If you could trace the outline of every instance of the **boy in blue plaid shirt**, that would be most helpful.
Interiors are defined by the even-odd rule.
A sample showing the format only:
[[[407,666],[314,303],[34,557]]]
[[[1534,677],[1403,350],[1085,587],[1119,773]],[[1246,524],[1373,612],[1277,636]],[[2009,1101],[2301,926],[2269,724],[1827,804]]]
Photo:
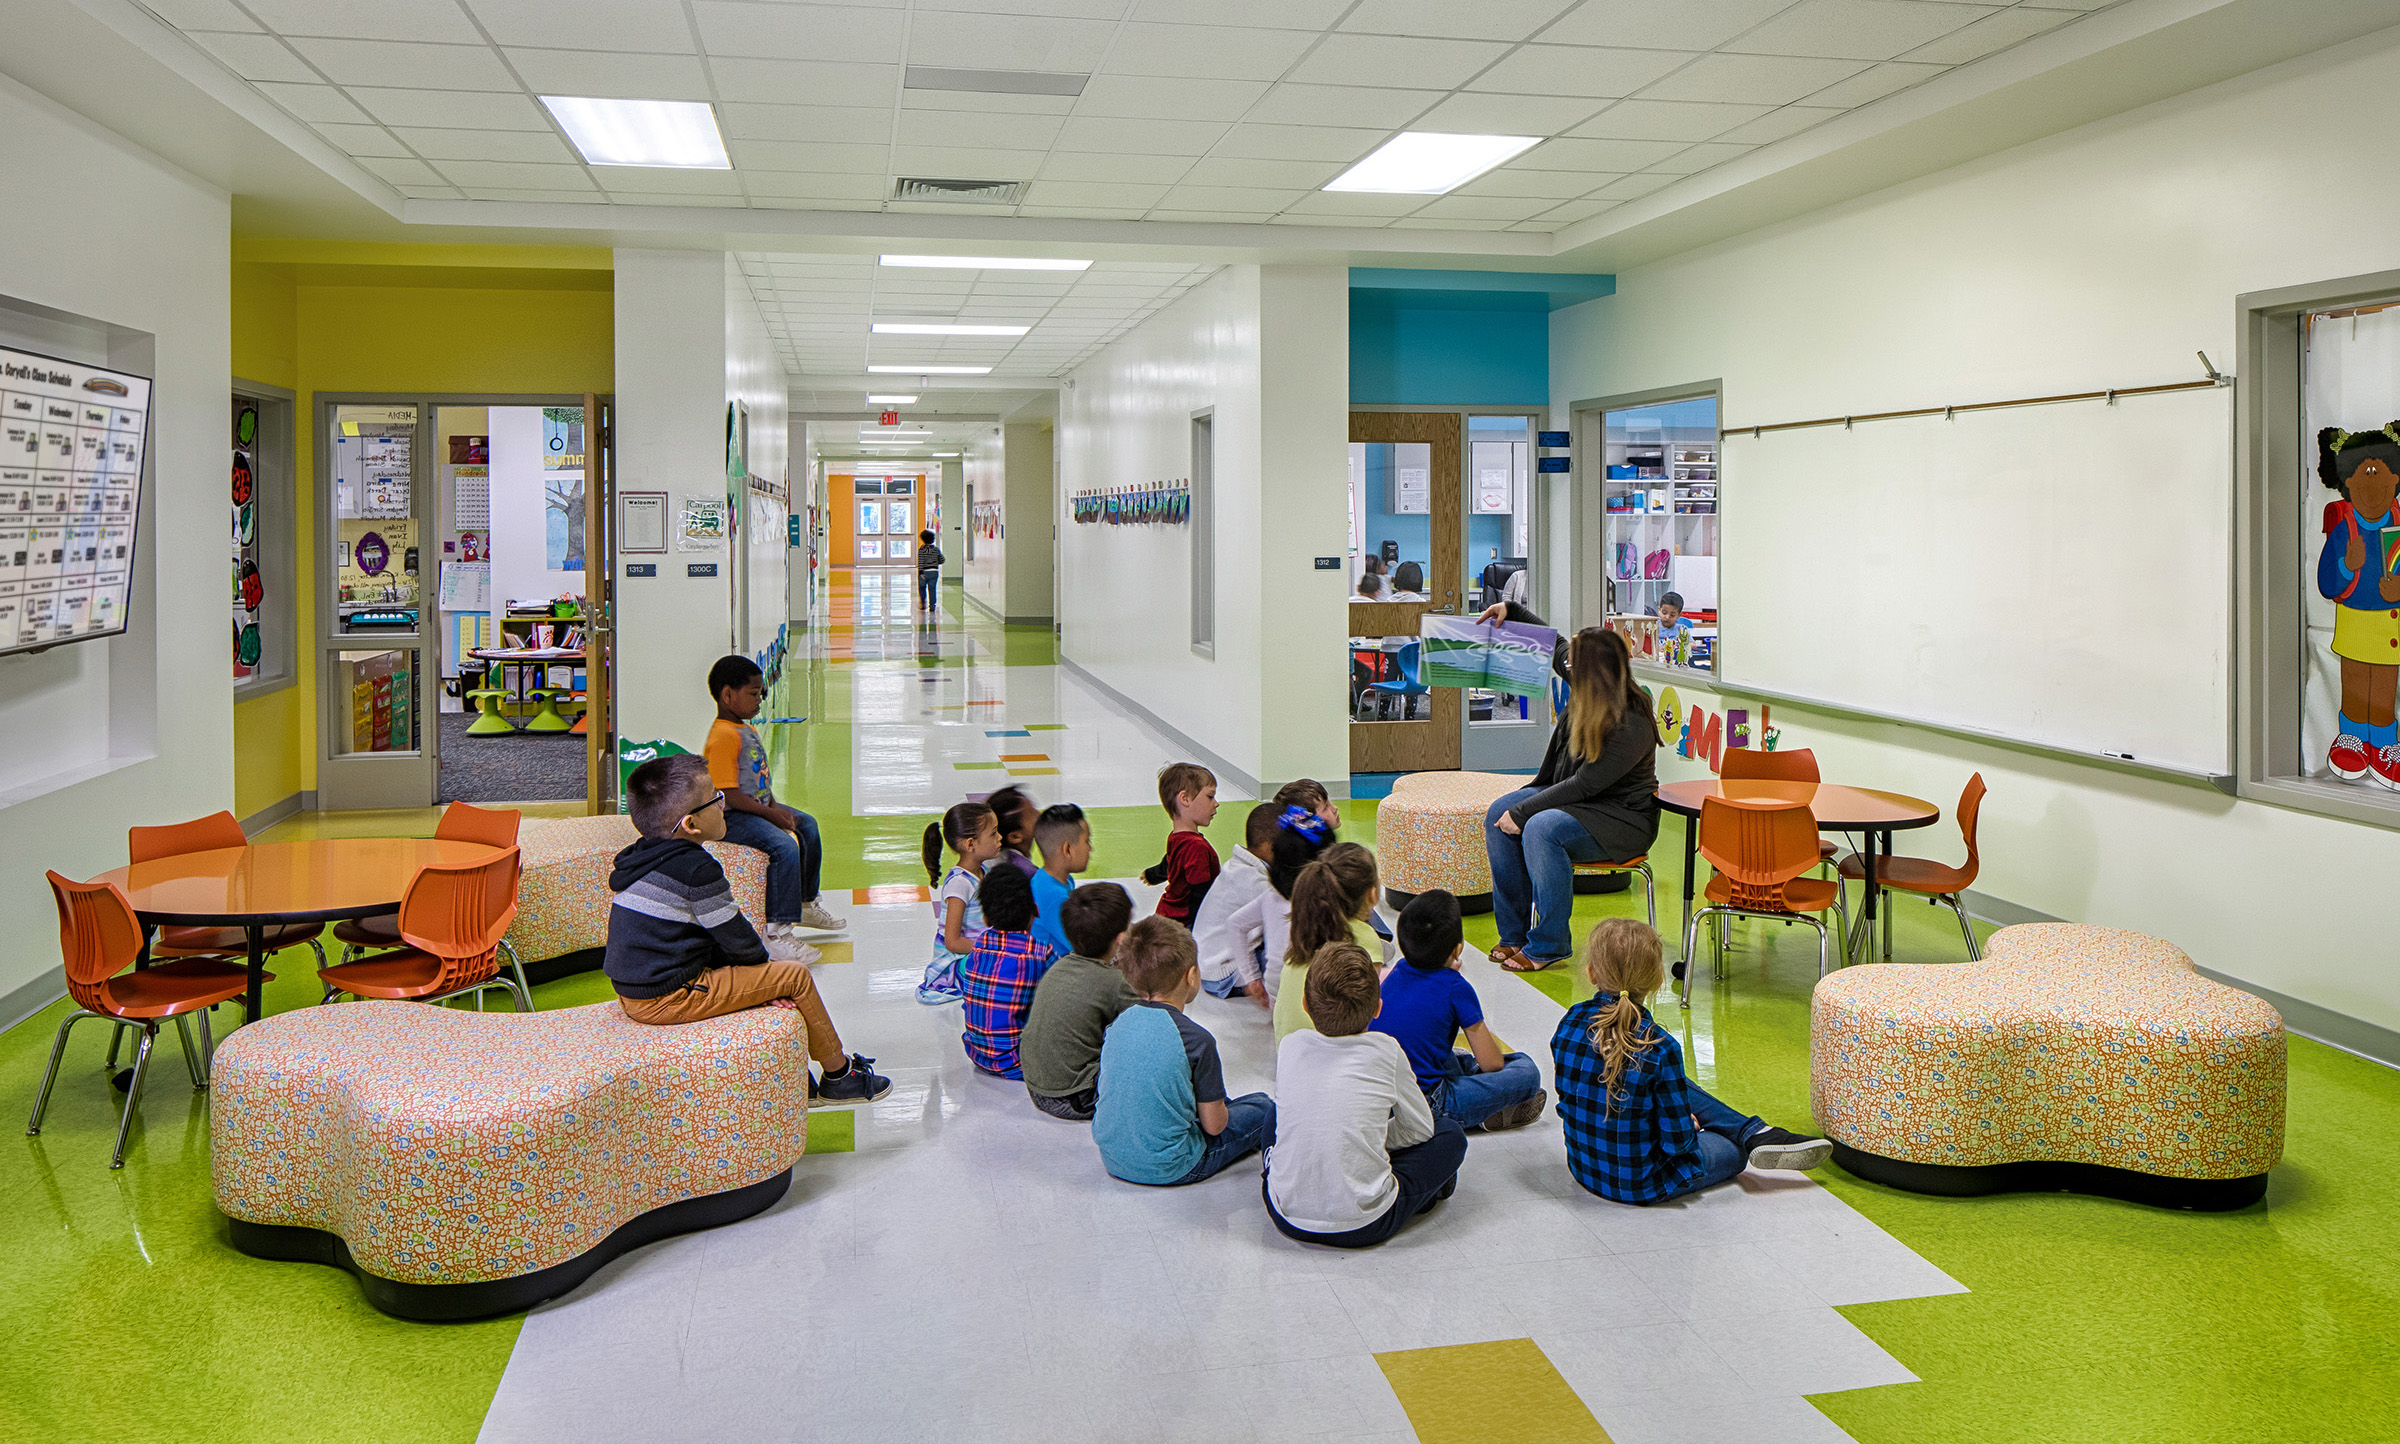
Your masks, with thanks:
[[[1051,959],[1051,949],[1032,932],[1036,911],[1033,889],[1025,875],[1010,866],[988,868],[978,890],[978,902],[985,924],[958,974],[964,1007],[964,1047],[970,1062],[979,1070],[1010,1079],[1022,1079],[1017,1047],[1037,986]]]
[[[1631,919],[1609,919],[1593,930],[1587,942],[1586,968],[1597,995],[1567,1010],[1552,1040],[1558,1112],[1564,1126],[1571,1172],[1585,1190],[1619,1202],[1645,1204],[1664,1201],[1729,1180],[1751,1165],[1765,1169],[1812,1170],[1830,1157],[1830,1142],[1769,1126],[1756,1116],[1743,1116],[1694,1085],[1685,1076],[1678,1041],[1654,1023],[1642,1001],[1665,982],[1661,946],[1655,930]]]

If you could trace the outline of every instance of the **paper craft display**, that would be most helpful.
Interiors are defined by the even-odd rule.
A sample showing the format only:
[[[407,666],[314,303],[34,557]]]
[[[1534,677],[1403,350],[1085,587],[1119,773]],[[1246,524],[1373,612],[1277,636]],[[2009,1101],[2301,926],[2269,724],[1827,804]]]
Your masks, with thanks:
[[[259,423],[257,403],[237,397],[233,401],[232,447],[230,473],[232,592],[231,638],[233,677],[238,681],[258,674],[263,651],[259,614],[265,601],[265,584],[259,569],[259,530],[257,516],[256,451]]]
[[[730,537],[729,502],[721,497],[687,497],[682,499],[678,543],[678,550],[689,552],[718,552],[726,549]]]
[[[126,625],[151,383],[146,378],[0,347],[0,654],[122,632]]]
[[[2373,431],[2354,433],[2331,425],[2318,431],[2317,479],[2340,496],[2325,505],[2316,580],[2320,593],[2334,604],[2331,652],[2339,660],[2340,700],[2336,733],[2327,750],[2326,767],[2344,781],[2372,781],[2388,789],[2400,790],[2400,718],[2395,718],[2395,690],[2400,681],[2400,521],[2393,513],[2400,494],[2400,420]]]
[[[441,563],[438,608],[444,611],[489,611],[490,565],[484,562],[446,562]]]
[[[1748,708],[1731,708],[1720,715],[1693,704],[1685,714],[1674,688],[1662,688],[1654,703],[1654,714],[1660,725],[1661,745],[1672,750],[1677,756],[1705,762],[1712,772],[1720,772],[1724,751],[1746,749],[1774,752],[1780,743],[1781,732],[1771,724],[1769,707],[1762,702],[1754,713]]]
[[[1540,696],[1546,689],[1558,635],[1552,628],[1509,622],[1486,624],[1472,618],[1428,614],[1420,617],[1421,654],[1419,680],[1428,687],[1471,687],[1520,696]]]
[[[1120,489],[1100,489],[1077,493],[1070,497],[1070,519],[1079,524],[1180,524],[1188,521],[1190,513],[1190,491],[1188,479]]]

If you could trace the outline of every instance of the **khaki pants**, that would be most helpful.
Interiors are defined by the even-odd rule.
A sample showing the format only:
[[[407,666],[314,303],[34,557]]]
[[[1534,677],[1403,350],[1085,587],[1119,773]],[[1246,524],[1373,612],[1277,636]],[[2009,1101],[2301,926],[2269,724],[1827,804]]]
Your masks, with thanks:
[[[846,1065],[847,1056],[806,963],[771,961],[764,964],[710,968],[679,990],[653,999],[618,998],[623,1013],[635,1023],[663,1025],[690,1023],[764,1005],[776,999],[792,999],[806,1024],[808,1050],[813,1060],[829,1071]]]

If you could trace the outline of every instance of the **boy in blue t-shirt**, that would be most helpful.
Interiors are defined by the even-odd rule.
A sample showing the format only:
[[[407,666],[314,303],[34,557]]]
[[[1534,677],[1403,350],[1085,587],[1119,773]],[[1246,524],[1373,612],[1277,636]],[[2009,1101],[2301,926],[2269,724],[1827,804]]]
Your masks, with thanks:
[[[1275,1103],[1263,1092],[1227,1099],[1216,1040],[1182,1011],[1200,990],[1196,944],[1180,923],[1154,915],[1136,922],[1125,934],[1116,959],[1136,997],[1105,1029],[1099,1060],[1093,1135],[1108,1173],[1127,1182],[1159,1186],[1197,1183],[1275,1141]]]
[[[1032,931],[1053,960],[1074,951],[1060,924],[1060,907],[1075,887],[1073,876],[1089,867],[1091,848],[1090,827],[1081,807],[1072,804],[1057,804],[1042,810],[1034,826],[1032,840],[1044,860],[1041,867],[1030,875],[1038,914]]]
[[[1678,592],[1668,591],[1661,596],[1657,605],[1658,627],[1656,647],[1660,658],[1682,663],[1687,656],[1694,629],[1690,620],[1683,615],[1684,601]]]
[[[1464,949],[1460,907],[1454,894],[1434,888],[1416,896],[1400,913],[1395,934],[1404,959],[1383,979],[1381,1008],[1370,1029],[1394,1037],[1405,1053],[1435,1115],[1453,1120],[1465,1128],[1495,1132],[1528,1124],[1540,1115],[1546,1101],[1537,1065],[1523,1052],[1503,1053],[1484,1022],[1477,993],[1456,968]],[[1472,1053],[1453,1052],[1452,1039],[1463,1033]]]

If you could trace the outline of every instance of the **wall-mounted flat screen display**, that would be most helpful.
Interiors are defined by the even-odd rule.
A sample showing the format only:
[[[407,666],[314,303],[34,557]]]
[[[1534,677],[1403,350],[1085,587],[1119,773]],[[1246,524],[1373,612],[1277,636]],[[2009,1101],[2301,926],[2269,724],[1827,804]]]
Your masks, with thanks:
[[[152,382],[147,378],[0,346],[0,655],[122,633],[126,629]]]

